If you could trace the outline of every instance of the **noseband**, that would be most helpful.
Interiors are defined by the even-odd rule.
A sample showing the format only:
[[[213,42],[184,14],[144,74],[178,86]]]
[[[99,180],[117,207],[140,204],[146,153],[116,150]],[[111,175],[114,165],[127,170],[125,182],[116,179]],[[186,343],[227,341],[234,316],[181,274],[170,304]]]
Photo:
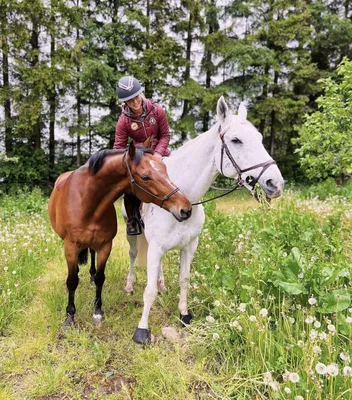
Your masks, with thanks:
[[[255,178],[249,174],[246,179],[246,183],[253,189],[266,169],[272,165],[277,163],[272,159],[262,163],[260,163],[244,169],[241,169],[235,161],[230,152],[227,145],[224,140],[224,137],[227,131],[228,130],[221,132],[221,125],[219,125],[219,129],[218,131],[220,138],[222,142],[221,151],[221,161],[220,166],[221,174],[224,175],[223,171],[223,167],[224,151],[236,170],[238,174],[238,178],[237,183],[238,186],[243,186],[244,182],[242,178],[242,174],[249,171],[262,167],[260,174]]]
[[[163,208],[163,203],[168,200],[171,196],[180,190],[177,186],[174,190],[173,190],[167,195],[162,198],[159,197],[149,191],[145,189],[137,183],[133,176],[130,168],[127,161],[127,156],[126,158],[127,150],[124,154],[124,158],[129,175],[130,175],[131,183],[136,186],[141,190],[154,198],[155,198],[161,201],[160,207]],[[134,187],[133,188],[133,194],[135,194]]]

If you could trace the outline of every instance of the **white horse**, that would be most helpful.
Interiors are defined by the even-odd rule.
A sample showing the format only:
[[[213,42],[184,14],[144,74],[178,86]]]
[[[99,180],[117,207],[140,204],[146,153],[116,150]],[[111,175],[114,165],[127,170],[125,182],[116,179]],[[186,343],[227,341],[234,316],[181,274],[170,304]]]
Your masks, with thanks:
[[[224,98],[220,97],[217,106],[217,117],[218,121],[211,129],[174,151],[169,158],[164,159],[170,177],[192,203],[198,202],[206,193],[217,176],[221,174],[227,177],[237,179],[248,188],[252,190],[257,180],[268,197],[273,198],[281,195],[284,187],[284,181],[278,168],[263,146],[262,141],[262,136],[252,124],[246,120],[247,111],[242,102],[236,115],[231,115]],[[180,289],[179,308],[181,321],[186,324],[190,323],[191,317],[187,304],[187,298],[190,274],[190,265],[198,244],[198,237],[205,221],[205,215],[202,205],[194,205],[191,218],[181,224],[176,221],[169,213],[153,204],[144,204],[142,214],[145,225],[145,237],[148,243],[147,256],[147,284],[144,294],[144,307],[142,316],[132,339],[137,343],[149,343],[151,335],[148,326],[148,319],[150,310],[157,296],[158,282],[162,289],[165,285],[162,270],[162,258],[167,251],[174,249],[180,249]],[[130,246],[130,269],[125,290],[129,293],[133,292],[134,272],[134,265],[138,250],[137,236],[127,236]]]

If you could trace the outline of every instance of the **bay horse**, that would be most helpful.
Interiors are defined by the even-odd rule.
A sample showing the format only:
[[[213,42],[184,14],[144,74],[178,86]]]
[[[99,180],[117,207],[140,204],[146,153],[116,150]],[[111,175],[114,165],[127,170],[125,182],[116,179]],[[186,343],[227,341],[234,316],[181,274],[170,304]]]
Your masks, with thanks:
[[[283,192],[284,180],[274,160],[269,156],[262,143],[262,136],[257,130],[247,119],[247,110],[242,102],[237,114],[232,116],[222,95],[217,104],[217,123],[204,133],[180,147],[164,160],[170,177],[182,190],[192,203],[197,203],[206,193],[217,176],[221,174],[227,177],[236,179],[239,184],[252,190],[257,182],[261,185],[267,197],[272,198],[280,196]],[[179,308],[181,321],[185,324],[190,323],[191,317],[187,304],[187,300],[190,272],[190,265],[198,245],[198,237],[205,221],[205,216],[202,204],[193,206],[192,216],[184,224],[176,224],[164,210],[158,209],[152,204],[143,206],[142,215],[145,225],[144,235],[147,242],[147,260],[148,280],[144,295],[144,307],[142,316],[133,336],[133,340],[138,343],[149,343],[151,335],[148,326],[149,312],[157,296],[158,288],[164,288],[164,279],[162,269],[162,258],[167,251],[174,249],[180,249],[180,287]],[[137,240],[136,236],[127,236],[130,246],[130,268],[125,289],[127,293],[133,292],[135,259],[143,241],[143,237]]]
[[[103,317],[102,304],[102,290],[105,279],[105,266],[111,251],[113,239],[117,232],[117,221],[114,203],[125,191],[133,191],[136,196],[145,203],[152,202],[171,213],[177,221],[183,221],[190,217],[192,208],[188,200],[170,180],[167,173],[165,164],[154,156],[152,150],[142,147],[136,147],[132,142],[127,150],[103,150],[93,155],[86,164],[74,171],[67,172],[58,177],[49,200],[48,209],[50,222],[54,230],[64,241],[64,250],[68,268],[67,284],[68,292],[68,302],[65,325],[69,326],[74,324],[74,316],[76,311],[74,301],[75,291],[78,285],[78,265],[86,261],[89,248],[91,252],[92,260],[90,272],[96,287],[95,309],[93,318],[99,325]],[[97,264],[95,268],[95,252],[97,252]]]

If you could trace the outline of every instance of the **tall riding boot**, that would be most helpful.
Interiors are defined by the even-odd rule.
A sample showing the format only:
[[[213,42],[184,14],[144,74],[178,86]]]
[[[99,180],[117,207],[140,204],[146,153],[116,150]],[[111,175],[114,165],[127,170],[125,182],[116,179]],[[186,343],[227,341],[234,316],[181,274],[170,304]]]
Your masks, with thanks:
[[[127,235],[139,235],[142,233],[143,225],[139,211],[139,207],[141,203],[139,199],[134,196],[132,192],[127,192],[124,196],[124,203],[127,215],[128,220],[127,221],[126,229]]]

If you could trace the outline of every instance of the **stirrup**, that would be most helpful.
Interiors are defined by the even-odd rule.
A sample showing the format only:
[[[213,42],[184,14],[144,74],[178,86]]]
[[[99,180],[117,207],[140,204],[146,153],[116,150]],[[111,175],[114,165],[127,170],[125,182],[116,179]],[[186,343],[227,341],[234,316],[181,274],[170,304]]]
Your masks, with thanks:
[[[134,217],[131,218],[131,219],[127,221],[126,227],[126,231],[127,235],[131,236],[138,235],[142,234],[144,227],[144,225],[143,221],[138,219]]]

